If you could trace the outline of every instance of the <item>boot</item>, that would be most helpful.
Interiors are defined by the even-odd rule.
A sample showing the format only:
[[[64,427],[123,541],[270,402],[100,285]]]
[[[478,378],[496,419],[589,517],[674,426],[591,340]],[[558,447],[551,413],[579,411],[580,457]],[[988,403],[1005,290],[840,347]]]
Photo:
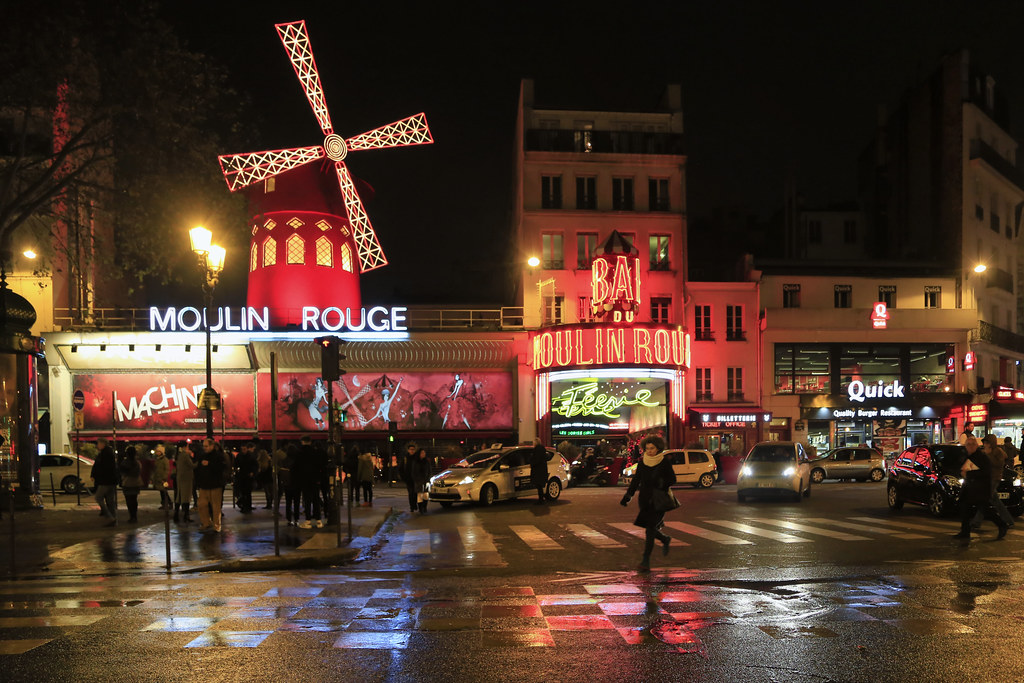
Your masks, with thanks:
[[[427,503],[425,502],[420,502],[419,505],[419,512],[424,515],[427,511]]]
[[[999,527],[999,531],[997,536],[997,540],[1003,539],[1006,535],[1010,526],[1004,523],[1001,523],[997,526]]]
[[[183,504],[184,521],[186,524],[191,523],[190,514],[189,515],[190,510],[189,503]]]
[[[970,538],[970,529],[971,529],[969,521],[962,522],[961,528],[959,533],[953,536],[955,538]]]
[[[642,572],[650,572],[650,558],[647,554],[642,557],[641,563],[637,566],[637,571]]]
[[[177,524],[179,521],[180,504],[175,504],[173,510],[174,508],[173,517],[173,522]]]

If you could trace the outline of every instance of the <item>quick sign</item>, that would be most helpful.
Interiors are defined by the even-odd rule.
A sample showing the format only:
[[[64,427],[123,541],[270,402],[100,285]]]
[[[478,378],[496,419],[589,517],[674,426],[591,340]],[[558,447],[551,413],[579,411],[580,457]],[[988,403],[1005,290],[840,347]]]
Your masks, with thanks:
[[[976,355],[974,351],[969,351],[964,354],[963,367],[964,371],[973,370],[975,366],[976,360]]]
[[[887,311],[887,304],[884,302],[876,302],[873,307],[871,317],[872,327],[875,329],[885,329],[889,318],[890,317]]]
[[[620,365],[648,365],[690,367],[690,335],[683,330],[647,325],[635,325],[630,327],[598,326],[561,326],[557,329],[535,333],[531,340],[533,367],[538,370],[558,367]]]
[[[860,380],[854,380],[848,385],[847,390],[848,398],[854,402],[864,402],[865,399],[888,398],[905,398],[905,388],[899,380],[894,380],[890,383],[886,383],[882,380],[878,380],[877,384],[866,384]]]
[[[357,309],[354,313],[350,308],[329,307],[323,309],[307,306],[302,308],[301,331],[358,332],[368,329],[376,332],[389,331],[406,331],[406,307],[377,307]],[[229,331],[270,331],[270,312],[268,308],[241,307],[237,308],[223,307],[216,309],[217,322],[209,324],[211,332]],[[204,329],[207,321],[206,311],[191,307],[160,309],[156,307],[150,307],[150,331],[191,332]]]

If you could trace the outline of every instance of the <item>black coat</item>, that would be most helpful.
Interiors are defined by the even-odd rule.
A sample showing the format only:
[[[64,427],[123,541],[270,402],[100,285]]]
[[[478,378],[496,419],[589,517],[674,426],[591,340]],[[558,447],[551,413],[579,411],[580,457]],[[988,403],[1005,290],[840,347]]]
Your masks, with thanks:
[[[626,494],[626,498],[631,498],[635,492],[639,491],[637,498],[640,510],[634,522],[636,526],[647,528],[652,526],[657,527],[662,523],[664,516],[664,511],[655,510],[653,503],[653,492],[655,488],[667,491],[670,487],[676,483],[676,476],[672,465],[668,458],[663,458],[660,464],[653,467],[646,465],[642,457],[638,464],[635,476],[631,482]]]
[[[420,458],[417,456],[407,459],[405,472],[407,485],[411,486],[416,490],[424,490],[429,480],[431,472],[431,465],[429,457]]]
[[[529,457],[531,483],[534,488],[542,488],[546,485],[548,478],[548,453],[546,449],[543,445],[535,445]]]
[[[118,482],[118,475],[116,459],[112,448],[108,445],[99,452],[92,468],[91,475],[96,486],[116,486]]]
[[[225,465],[227,460],[222,449],[217,445],[211,453],[202,452],[198,454],[195,460],[195,478],[198,489],[213,489],[224,488],[226,480],[225,473]],[[204,460],[207,464],[203,464]]]

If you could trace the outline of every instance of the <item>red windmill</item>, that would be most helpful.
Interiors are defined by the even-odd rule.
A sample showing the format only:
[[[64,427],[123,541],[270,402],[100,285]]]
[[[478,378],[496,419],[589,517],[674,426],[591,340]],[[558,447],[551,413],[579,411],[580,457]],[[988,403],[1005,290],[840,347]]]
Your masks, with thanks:
[[[360,303],[358,275],[388,264],[344,160],[350,151],[429,144],[433,141],[423,112],[344,140],[334,132],[304,20],[275,26],[325,137],[321,145],[218,157],[230,191],[247,188],[254,217],[250,254],[248,297],[249,306],[270,308],[274,325],[301,324],[301,307],[349,309],[356,318]],[[358,257],[358,268],[353,261],[353,249]],[[251,186],[264,180],[262,188]]]

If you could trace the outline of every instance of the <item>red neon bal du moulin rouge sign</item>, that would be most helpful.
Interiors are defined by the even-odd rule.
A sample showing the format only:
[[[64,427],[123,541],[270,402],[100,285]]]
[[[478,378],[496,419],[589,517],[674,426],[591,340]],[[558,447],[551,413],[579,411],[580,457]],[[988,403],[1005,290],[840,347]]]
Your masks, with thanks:
[[[567,326],[537,333],[531,338],[533,365],[535,369],[576,366],[632,365],[689,367],[690,361],[689,334],[682,330],[650,325],[625,326],[597,326]]]

